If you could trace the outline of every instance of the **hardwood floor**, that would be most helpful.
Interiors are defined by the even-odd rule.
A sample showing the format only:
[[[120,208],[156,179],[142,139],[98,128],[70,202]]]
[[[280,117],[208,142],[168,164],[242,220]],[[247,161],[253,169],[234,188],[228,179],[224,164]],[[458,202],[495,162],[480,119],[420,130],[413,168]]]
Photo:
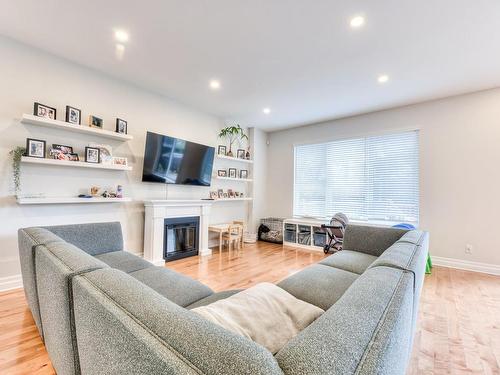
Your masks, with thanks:
[[[421,299],[418,326],[408,375],[425,374],[500,374],[500,277],[445,268],[434,267],[432,275],[427,275]],[[323,258],[323,254],[268,244],[248,245],[240,252],[223,252],[221,256],[216,249],[211,257],[192,257],[169,263],[167,267],[198,279],[217,291],[236,288],[245,288],[263,281],[276,282]],[[55,374],[54,370],[38,334],[21,289],[0,293],[0,374],[10,375],[27,374]]]

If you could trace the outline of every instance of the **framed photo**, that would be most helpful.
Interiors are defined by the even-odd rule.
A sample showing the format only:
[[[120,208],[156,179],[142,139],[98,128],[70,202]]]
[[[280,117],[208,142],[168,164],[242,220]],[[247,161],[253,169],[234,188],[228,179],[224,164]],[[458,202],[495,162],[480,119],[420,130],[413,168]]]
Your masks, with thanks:
[[[34,115],[36,116],[54,120],[56,120],[56,109],[52,107],[47,106],[37,102],[35,102],[34,105]]]
[[[113,165],[119,165],[126,166],[128,165],[128,161],[126,157],[113,157],[112,160]]]
[[[216,191],[211,191],[210,194],[210,198],[213,199],[217,199],[218,197],[218,192]]]
[[[218,155],[224,155],[225,157],[226,153],[226,146],[220,145],[218,147]]]
[[[236,168],[229,168],[229,178],[237,178],[237,172]]]
[[[225,170],[218,170],[217,172],[217,176],[220,177],[227,177],[227,171]]]
[[[125,134],[127,134],[127,121],[117,118],[116,121],[116,130],[114,130],[118,133]]]
[[[60,152],[64,154],[72,154],[73,152],[73,147],[64,145],[57,144],[53,144],[52,147],[52,149]]]
[[[224,196],[224,194],[223,189],[218,189],[218,198],[223,198]]]
[[[91,147],[87,147],[89,146],[85,147],[85,162],[92,163],[99,163],[100,161],[100,150],[99,148]]]
[[[77,125],[81,125],[81,110],[67,105],[66,108],[66,116],[65,121],[69,123]]]
[[[99,154],[100,159],[100,163],[105,164],[113,164],[113,159],[112,148],[110,145],[102,144],[96,144],[98,143],[91,142],[90,144],[89,142],[89,147],[98,148],[100,151],[100,156]]]
[[[234,198],[234,196],[235,196],[233,191],[231,190],[233,189],[228,189],[228,197],[230,198]]]
[[[92,115],[90,115],[89,118],[89,126],[92,127],[102,129],[103,127],[103,121],[102,119]]]
[[[246,151],[243,149],[238,149],[237,152],[237,158],[241,159],[245,159]]]
[[[240,197],[240,193],[238,192],[234,192],[234,194],[235,198],[239,198]]]
[[[223,194],[223,198],[228,198],[228,193],[224,192]]]
[[[242,179],[247,179],[248,177],[248,170],[240,170],[240,176],[238,176]]]
[[[46,141],[44,140],[40,140],[28,138],[27,141],[26,148],[27,156],[32,157],[41,158],[45,158],[46,145]]]
[[[79,161],[79,155],[76,153],[71,153],[69,154],[68,155],[68,160],[71,161]]]

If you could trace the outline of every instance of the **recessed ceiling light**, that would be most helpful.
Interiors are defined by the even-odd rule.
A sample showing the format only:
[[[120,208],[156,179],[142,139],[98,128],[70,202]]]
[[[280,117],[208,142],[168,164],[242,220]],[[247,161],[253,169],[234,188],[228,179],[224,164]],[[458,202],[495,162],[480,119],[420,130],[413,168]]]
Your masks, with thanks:
[[[272,109],[265,107],[267,108],[263,108],[262,112],[267,115],[268,114],[270,114],[271,110]]]
[[[118,42],[123,43],[127,42],[129,39],[129,35],[125,30],[117,29],[119,30],[115,30],[115,38]]]
[[[350,26],[353,28],[358,28],[364,25],[365,21],[364,17],[360,16],[354,16],[350,21]]]
[[[212,90],[216,90],[220,89],[221,85],[219,81],[217,80],[211,80],[209,84],[209,86]]]
[[[384,74],[378,77],[378,82],[380,83],[384,83],[388,82],[389,78],[389,76]]]

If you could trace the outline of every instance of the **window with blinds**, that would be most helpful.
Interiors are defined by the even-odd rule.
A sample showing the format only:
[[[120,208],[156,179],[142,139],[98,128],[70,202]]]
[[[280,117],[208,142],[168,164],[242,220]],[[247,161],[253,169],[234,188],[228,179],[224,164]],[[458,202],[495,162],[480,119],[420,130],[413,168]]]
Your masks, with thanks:
[[[419,159],[418,130],[400,133],[363,138],[349,139],[317,144],[295,146],[294,209],[294,216],[299,217],[307,216],[321,218],[329,218],[338,212],[344,212],[351,220],[370,221],[406,222],[418,223],[419,215]]]

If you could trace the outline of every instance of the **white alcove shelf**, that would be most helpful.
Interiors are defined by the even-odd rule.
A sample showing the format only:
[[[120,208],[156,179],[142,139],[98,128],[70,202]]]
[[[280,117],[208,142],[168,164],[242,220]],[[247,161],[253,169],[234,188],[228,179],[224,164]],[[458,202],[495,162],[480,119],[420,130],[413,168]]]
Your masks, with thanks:
[[[78,161],[72,161],[33,157],[23,156],[21,159],[21,163],[34,164],[46,165],[62,167],[87,168],[100,169],[122,171],[131,171],[133,167],[129,166],[118,165],[95,163],[90,163]]]
[[[56,204],[85,204],[108,203],[119,203],[130,202],[133,200],[130,198],[112,198],[94,197],[90,198],[68,197],[53,197],[33,198],[28,197],[24,198],[17,198],[17,203],[21,205],[33,205]]]

